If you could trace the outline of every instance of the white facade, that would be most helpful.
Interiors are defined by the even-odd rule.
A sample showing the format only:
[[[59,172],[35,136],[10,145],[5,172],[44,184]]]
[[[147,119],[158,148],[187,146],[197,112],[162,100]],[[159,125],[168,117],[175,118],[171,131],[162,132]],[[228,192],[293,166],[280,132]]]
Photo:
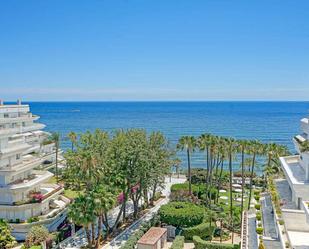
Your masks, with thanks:
[[[294,137],[293,140],[295,148],[298,153],[298,155],[289,156],[280,158],[281,163],[283,170],[285,174],[291,190],[292,194],[292,200],[300,210],[302,207],[302,201],[309,200],[309,152],[300,152],[300,144],[305,141],[309,139],[309,119],[304,117],[301,121],[301,129],[302,133]]]
[[[28,105],[22,105],[20,102],[16,105],[4,105],[0,101],[0,218],[7,220],[13,228],[13,234],[19,240],[23,240],[27,232],[32,225],[38,223],[45,224],[49,229],[54,230],[58,227],[55,226],[65,219],[65,215],[59,215],[60,213],[64,214],[65,208],[70,201],[62,195],[63,188],[56,184],[50,184],[46,182],[54,175],[46,170],[42,170],[42,165],[53,165],[55,158],[55,145],[48,139],[50,134],[42,130],[46,125],[34,122],[40,118],[30,113],[30,109]]]

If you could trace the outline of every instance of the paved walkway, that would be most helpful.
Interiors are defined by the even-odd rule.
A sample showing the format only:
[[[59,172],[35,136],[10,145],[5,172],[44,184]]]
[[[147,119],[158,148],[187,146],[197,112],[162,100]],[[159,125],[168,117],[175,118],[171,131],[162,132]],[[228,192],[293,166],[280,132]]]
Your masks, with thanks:
[[[159,210],[160,206],[168,202],[168,198],[170,194],[170,189],[172,184],[185,182],[186,178],[172,178],[170,183],[170,178],[166,176],[164,188],[161,189],[162,193],[166,198],[162,200],[154,207],[144,216],[134,223],[124,231],[115,238],[109,243],[103,247],[104,249],[111,248],[116,249],[128,239],[130,235],[136,231],[143,222],[151,219],[155,213]],[[87,243],[86,235],[83,229],[80,229],[75,235],[74,237],[71,237],[60,243],[60,248],[72,249],[76,249],[86,245]],[[116,219],[120,206],[119,206],[109,212],[109,221],[112,226]],[[133,213],[133,206],[132,202],[128,202],[126,211],[127,210],[126,214],[129,215]]]
[[[269,237],[274,239],[278,238],[275,221],[274,212],[272,206],[271,199],[269,194],[267,194],[263,197],[265,198],[261,198],[261,205],[263,222],[264,234],[265,237]]]
[[[263,221],[264,234],[263,238],[264,244],[266,249],[280,249],[282,248],[279,236],[278,236],[276,228],[274,213],[272,205],[271,198],[269,194],[265,194],[264,198],[261,198],[261,205]]]
[[[248,214],[248,249],[258,249],[258,245],[256,229],[256,219],[255,214]]]

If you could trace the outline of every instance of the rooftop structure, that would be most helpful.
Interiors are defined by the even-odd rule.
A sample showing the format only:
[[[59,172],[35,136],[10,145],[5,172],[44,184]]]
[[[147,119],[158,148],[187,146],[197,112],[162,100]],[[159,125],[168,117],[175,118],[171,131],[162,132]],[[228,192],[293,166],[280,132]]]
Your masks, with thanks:
[[[20,100],[14,105],[5,105],[0,100],[0,218],[7,220],[13,228],[12,234],[19,240],[23,240],[30,227],[35,224],[44,224],[51,231],[57,229],[57,226],[65,219],[65,208],[70,201],[62,195],[63,188],[56,184],[51,184],[47,183],[54,174],[44,169],[43,165],[52,165],[55,161],[55,144],[49,139],[50,134],[42,130],[46,126],[35,122],[40,118],[32,114],[28,105],[23,105]]]
[[[165,247],[167,242],[167,229],[165,228],[155,227],[151,227],[140,239],[137,243],[137,248],[140,249],[160,249]]]
[[[280,159],[283,170],[289,183],[290,188],[292,193],[292,199],[298,208],[301,209],[301,204],[303,200],[309,200],[309,152],[301,152],[300,148],[302,143],[309,139],[309,125],[308,118],[301,119],[301,127],[302,133],[294,137],[293,140],[295,148],[299,155],[290,156],[286,157],[281,157]]]
[[[309,152],[301,150],[302,144],[309,139],[309,118],[301,119],[301,133],[293,138],[294,145],[298,155],[289,156],[280,158],[281,165],[286,177],[286,181],[277,181],[277,186],[282,202],[282,217],[284,220],[284,225],[287,233],[286,234],[289,241],[293,248],[309,248],[309,211],[308,207],[309,199]]]

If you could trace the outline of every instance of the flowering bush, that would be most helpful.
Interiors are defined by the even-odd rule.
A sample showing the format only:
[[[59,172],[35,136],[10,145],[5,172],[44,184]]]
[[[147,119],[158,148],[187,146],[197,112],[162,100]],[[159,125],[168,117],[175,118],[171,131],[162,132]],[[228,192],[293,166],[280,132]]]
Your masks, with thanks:
[[[43,194],[42,194],[39,192],[35,193],[34,192],[31,196],[32,200],[32,202],[41,202],[43,199]]]

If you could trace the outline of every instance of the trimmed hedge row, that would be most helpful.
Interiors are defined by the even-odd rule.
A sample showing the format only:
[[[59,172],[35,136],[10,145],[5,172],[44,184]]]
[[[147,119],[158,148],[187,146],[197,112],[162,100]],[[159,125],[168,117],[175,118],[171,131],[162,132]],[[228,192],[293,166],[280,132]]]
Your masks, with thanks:
[[[173,184],[171,187],[171,192],[184,191],[189,190],[189,183],[187,182],[185,183],[181,183]],[[206,188],[205,184],[201,185],[193,184],[191,185],[192,191],[192,192],[195,196],[199,196],[198,195],[206,192]]]
[[[167,204],[162,206],[161,207],[159,211],[159,215],[162,222],[176,227],[180,227],[182,228],[195,226],[202,223],[204,216],[205,212],[204,208],[194,204],[187,202],[171,202]]]
[[[211,228],[208,223],[203,223],[201,224],[196,226],[183,229],[182,234],[185,238],[187,240],[192,240],[193,238],[193,236],[198,236],[204,239],[211,240],[213,236],[214,230],[215,229],[212,225]]]
[[[175,240],[173,242],[171,247],[169,248],[172,249],[183,249],[184,245],[184,237],[182,236],[176,236]]]
[[[202,239],[198,236],[193,236],[193,240],[195,247],[195,249],[238,249],[241,247],[238,245],[234,244],[221,244],[208,242]]]

